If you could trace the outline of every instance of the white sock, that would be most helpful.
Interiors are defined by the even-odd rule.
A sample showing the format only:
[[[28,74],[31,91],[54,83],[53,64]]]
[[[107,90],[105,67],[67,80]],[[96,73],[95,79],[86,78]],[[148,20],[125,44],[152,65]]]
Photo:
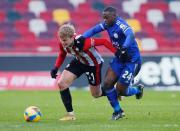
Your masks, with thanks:
[[[70,112],[68,112],[68,114],[73,115],[74,115],[74,111]]]

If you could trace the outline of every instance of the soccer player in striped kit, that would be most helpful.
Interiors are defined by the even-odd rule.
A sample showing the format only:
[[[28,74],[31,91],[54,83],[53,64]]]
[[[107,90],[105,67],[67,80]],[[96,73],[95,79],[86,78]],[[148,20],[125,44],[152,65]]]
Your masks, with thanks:
[[[84,39],[84,38],[80,36],[80,37],[75,35],[75,30],[73,26],[69,24],[66,24],[61,26],[58,32],[58,36],[60,41],[59,46],[60,51],[57,59],[56,60],[55,66],[51,71],[51,76],[52,78],[56,78],[58,69],[59,69],[63,62],[67,54],[68,53],[74,56],[74,58],[66,67],[63,71],[58,81],[58,85],[60,90],[60,95],[63,103],[66,109],[67,113],[65,116],[60,119],[60,120],[64,121],[69,120],[75,120],[76,118],[74,114],[72,104],[72,100],[69,88],[73,82],[73,81],[79,77],[84,73],[85,73],[89,82],[90,88],[91,93],[93,97],[97,98],[101,96],[104,96],[105,94],[102,90],[100,85],[101,81],[101,68],[103,63],[103,59],[95,48],[94,46],[104,45],[106,47],[114,53],[116,52],[116,50],[112,45],[110,42],[105,39],[96,39],[90,38]]]

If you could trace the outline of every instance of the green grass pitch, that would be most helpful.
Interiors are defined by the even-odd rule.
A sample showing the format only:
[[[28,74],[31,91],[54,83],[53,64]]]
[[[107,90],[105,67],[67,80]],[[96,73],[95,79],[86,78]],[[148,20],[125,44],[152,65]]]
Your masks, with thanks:
[[[180,92],[174,92],[172,91],[168,92],[164,91],[160,92],[149,90],[145,90],[144,96],[142,100],[136,100],[134,96],[126,98],[121,102],[121,104],[126,113],[126,117],[117,121],[110,120],[112,112],[112,109],[107,101],[108,100],[104,97],[96,99],[92,98],[88,91],[78,90],[73,90],[72,93],[74,109],[76,114],[77,119],[76,121],[60,122],[58,119],[64,115],[65,111],[64,107],[60,100],[59,93],[58,91],[0,91],[0,131],[46,131],[44,130],[53,131],[131,131],[180,131]],[[25,122],[23,118],[23,113],[26,107],[30,106],[34,105],[39,107],[43,115],[41,121],[36,123]]]

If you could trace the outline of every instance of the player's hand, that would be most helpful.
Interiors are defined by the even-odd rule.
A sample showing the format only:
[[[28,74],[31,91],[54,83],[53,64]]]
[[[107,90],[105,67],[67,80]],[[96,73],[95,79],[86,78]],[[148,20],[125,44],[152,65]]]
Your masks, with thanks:
[[[124,62],[129,60],[129,55],[128,57],[127,49],[125,48],[119,48],[121,49],[117,49],[116,53],[115,51],[115,56],[117,57]]]
[[[115,51],[115,56],[119,58],[123,57],[121,56],[127,54],[127,52],[125,48],[119,48],[121,49],[117,49],[116,53]]]
[[[57,67],[53,67],[55,68],[51,69],[51,73],[50,71],[51,77],[56,79],[57,75],[58,69]]]
[[[84,46],[85,39],[82,35],[76,38],[75,37],[74,45],[80,50],[78,51],[82,51]]]

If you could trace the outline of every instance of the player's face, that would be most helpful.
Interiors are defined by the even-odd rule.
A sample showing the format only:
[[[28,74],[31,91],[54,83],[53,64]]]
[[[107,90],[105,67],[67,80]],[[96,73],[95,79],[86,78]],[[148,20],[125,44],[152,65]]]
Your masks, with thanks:
[[[72,37],[60,37],[60,42],[62,43],[63,47],[68,47],[72,45],[74,40],[74,38]]]
[[[116,17],[115,16],[115,15],[107,11],[105,12],[103,12],[102,15],[103,18],[105,23],[109,26],[112,26],[114,22]]]

